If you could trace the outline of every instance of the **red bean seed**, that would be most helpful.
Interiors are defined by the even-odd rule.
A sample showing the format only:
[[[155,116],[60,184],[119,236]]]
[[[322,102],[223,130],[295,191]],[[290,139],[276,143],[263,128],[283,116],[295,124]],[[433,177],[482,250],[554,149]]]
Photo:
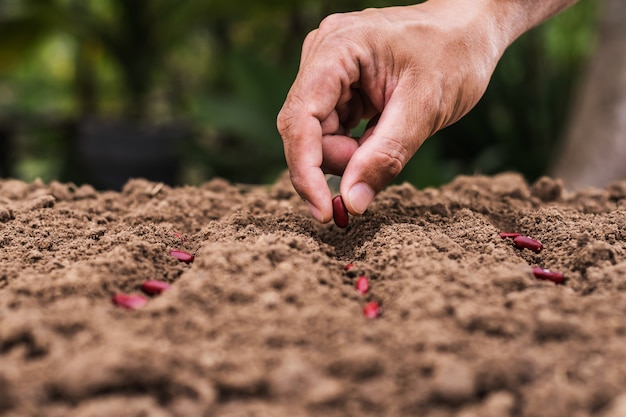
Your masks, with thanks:
[[[350,263],[344,266],[344,270],[347,271],[349,271],[354,268],[354,264]]]
[[[193,262],[194,258],[194,256],[182,250],[170,250],[170,255],[174,257],[180,261],[185,263],[189,263]]]
[[[150,280],[144,282],[141,287],[144,292],[150,295],[158,295],[172,287],[170,284],[162,281],[156,280]]]
[[[520,233],[510,232],[501,232],[499,235],[502,239],[509,238],[513,239],[521,235]]]
[[[128,309],[137,309],[143,307],[148,301],[144,296],[140,295],[117,294],[112,297],[112,302],[116,305]]]
[[[380,314],[380,307],[378,303],[374,301],[366,304],[363,309],[363,314],[364,314],[366,318],[373,319],[377,318]]]
[[[535,277],[539,279],[552,281],[553,282],[559,284],[564,282],[565,278],[563,273],[546,269],[539,267],[532,267],[532,271]]]
[[[543,245],[538,241],[527,236],[518,236],[513,239],[513,242],[517,248],[522,249],[528,249],[538,253],[543,249]]]
[[[369,282],[367,277],[365,276],[361,276],[357,278],[355,286],[356,286],[357,291],[361,294],[366,294],[369,290]]]
[[[341,196],[339,194],[333,198],[332,202],[333,206],[333,218],[336,225],[341,228],[344,228],[348,226],[349,220],[347,209],[346,209]]]

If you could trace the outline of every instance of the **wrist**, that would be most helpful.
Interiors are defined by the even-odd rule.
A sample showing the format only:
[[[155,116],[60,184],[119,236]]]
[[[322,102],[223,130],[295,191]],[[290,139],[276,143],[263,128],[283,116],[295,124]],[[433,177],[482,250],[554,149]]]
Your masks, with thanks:
[[[510,0],[475,0],[471,1],[455,0],[430,0],[410,7],[417,13],[416,17],[423,22],[427,21],[438,28],[438,32],[454,42],[460,42],[490,61],[498,61],[506,49],[523,31],[524,24],[519,22],[521,12],[517,7],[517,2]]]
[[[476,0],[475,3],[485,3],[487,13],[500,36],[506,41],[506,48],[520,36],[529,30],[562,11],[577,2],[577,0]]]
[[[455,0],[430,0],[410,7],[428,9],[434,13],[447,15],[445,21],[452,22],[459,27],[471,28],[472,36],[478,40],[482,39],[488,41],[499,56],[522,34],[579,1],[577,0],[475,0],[471,1]]]

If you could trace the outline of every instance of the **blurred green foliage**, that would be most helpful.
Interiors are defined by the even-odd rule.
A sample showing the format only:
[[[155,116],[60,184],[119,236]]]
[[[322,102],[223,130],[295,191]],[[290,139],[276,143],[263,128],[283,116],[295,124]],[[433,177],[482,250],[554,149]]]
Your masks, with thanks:
[[[76,145],[76,126],[86,119],[123,119],[136,123],[156,125],[173,122],[185,125],[191,133],[189,140],[181,141],[177,150],[182,161],[179,183],[199,183],[215,175],[241,182],[271,183],[285,167],[281,141],[275,127],[275,119],[297,70],[301,45],[306,35],[329,13],[415,3],[409,2],[338,0],[259,0],[180,2],[165,0],[5,0],[0,3],[0,129],[10,133],[9,158],[11,176],[28,180],[36,177],[81,183],[87,177],[69,161]],[[580,72],[594,44],[597,1],[581,3],[519,39],[505,54],[483,99],[476,108],[460,122],[429,139],[398,179],[421,186],[438,185],[461,173],[493,173],[504,170],[519,170],[531,180],[541,174],[554,156]]]

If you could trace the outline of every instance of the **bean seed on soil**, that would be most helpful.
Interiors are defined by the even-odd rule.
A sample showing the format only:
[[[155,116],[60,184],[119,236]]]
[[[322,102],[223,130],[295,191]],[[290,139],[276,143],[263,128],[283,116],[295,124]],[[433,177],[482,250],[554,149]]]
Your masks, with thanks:
[[[565,279],[564,274],[560,272],[542,268],[540,267],[532,267],[532,271],[534,275],[537,279],[548,280],[558,284],[563,283]]]
[[[355,283],[356,288],[359,293],[364,295],[365,294],[369,291],[369,281],[367,277],[365,276],[359,276],[356,281],[356,285]]]
[[[349,271],[354,268],[354,264],[350,263],[344,266],[344,270],[347,271]]]
[[[133,310],[134,309],[138,309],[144,306],[148,301],[144,296],[140,295],[117,294],[112,297],[112,302],[116,305],[124,308]]]
[[[150,295],[158,295],[167,290],[171,288],[170,284],[162,281],[156,280],[149,280],[142,283],[141,289],[146,293]]]
[[[173,233],[175,237],[181,240],[181,242],[185,243],[187,240],[185,236],[177,232],[175,232]]]
[[[348,226],[349,220],[348,213],[341,196],[338,195],[333,198],[332,202],[333,206],[333,218],[336,225],[341,228],[344,228]]]
[[[180,261],[185,263],[189,263],[193,262],[194,258],[194,256],[185,251],[181,250],[170,250],[170,255],[174,257]]]
[[[521,235],[520,233],[510,232],[502,232],[498,235],[503,239],[508,238],[513,239]]]
[[[373,319],[377,318],[380,314],[380,307],[378,303],[374,301],[370,302],[368,302],[363,308],[363,314],[364,314],[366,318]]]
[[[527,236],[520,236],[514,237],[513,242],[517,248],[522,249],[528,249],[538,253],[543,249],[543,245],[538,241]]]

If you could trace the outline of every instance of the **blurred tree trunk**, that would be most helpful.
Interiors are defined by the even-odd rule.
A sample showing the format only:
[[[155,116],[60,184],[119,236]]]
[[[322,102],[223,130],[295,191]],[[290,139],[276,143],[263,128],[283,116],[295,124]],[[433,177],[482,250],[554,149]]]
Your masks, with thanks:
[[[626,0],[605,0],[599,27],[598,43],[583,77],[580,90],[575,102],[561,151],[550,173],[552,176],[562,178],[567,186],[574,188],[590,186],[602,187],[613,180],[626,179]]]

